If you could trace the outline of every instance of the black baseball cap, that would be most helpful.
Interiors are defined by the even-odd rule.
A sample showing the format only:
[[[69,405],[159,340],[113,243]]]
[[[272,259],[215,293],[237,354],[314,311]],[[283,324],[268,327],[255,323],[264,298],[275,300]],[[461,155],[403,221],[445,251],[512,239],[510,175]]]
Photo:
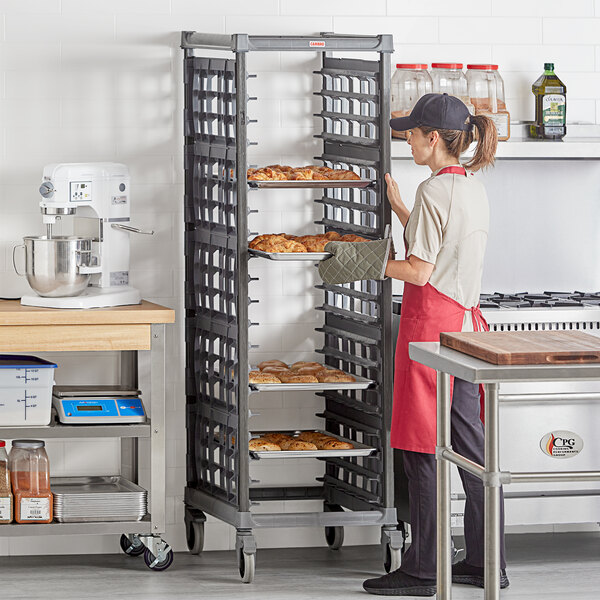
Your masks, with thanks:
[[[466,105],[458,98],[447,94],[429,93],[421,97],[414,106],[410,115],[389,120],[392,130],[403,131],[423,126],[440,129],[470,131],[472,126],[468,121],[470,114]]]

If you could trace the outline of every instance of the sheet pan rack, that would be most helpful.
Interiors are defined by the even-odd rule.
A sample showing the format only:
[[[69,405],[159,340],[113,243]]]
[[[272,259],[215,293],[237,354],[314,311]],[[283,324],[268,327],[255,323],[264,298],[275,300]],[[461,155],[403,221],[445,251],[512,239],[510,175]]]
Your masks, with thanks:
[[[318,182],[324,217],[318,223],[326,230],[363,235],[372,239],[381,238],[392,217],[382,182],[390,167],[389,104],[390,61],[393,44],[390,35],[362,36],[327,34],[312,36],[261,36],[208,34],[182,31],[185,92],[185,257],[187,480],[185,492],[185,524],[190,552],[201,553],[206,512],[236,527],[236,549],[240,574],[245,583],[254,579],[256,544],[252,530],[257,527],[324,526],[327,543],[333,550],[342,546],[344,525],[380,525],[386,570],[399,567],[403,541],[394,506],[392,454],[389,443],[393,381],[391,286],[390,281],[364,281],[348,287],[320,285],[324,298],[323,352],[325,364],[374,382],[364,389],[322,390],[315,393],[324,398],[323,428],[327,432],[376,450],[367,456],[326,457],[322,485],[258,487],[250,481],[250,395],[256,392],[248,384],[249,359],[248,316],[249,294],[248,259],[248,191],[274,185],[247,181],[248,120],[247,52],[264,51],[316,51],[321,57],[321,84],[315,92],[322,100],[322,129],[314,136],[322,140],[322,153],[315,159],[329,167],[355,170],[362,181]],[[323,499],[322,512],[290,513],[252,513],[252,502],[292,499]],[[373,60],[331,57],[331,53],[372,53]],[[221,52],[224,58],[207,57],[202,49]]]

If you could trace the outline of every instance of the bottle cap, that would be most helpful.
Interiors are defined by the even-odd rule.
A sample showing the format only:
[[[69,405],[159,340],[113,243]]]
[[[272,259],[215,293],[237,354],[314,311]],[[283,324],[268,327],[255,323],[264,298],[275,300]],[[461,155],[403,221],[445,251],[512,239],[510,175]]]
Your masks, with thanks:
[[[14,448],[35,449],[42,448],[45,446],[45,442],[40,440],[13,440],[12,445]]]
[[[454,69],[461,69],[463,68],[463,64],[461,63],[432,63],[432,68]]]
[[[4,447],[6,446],[6,442],[4,440],[0,440],[0,448]]]
[[[544,63],[544,69],[547,70],[554,70],[554,63]]]
[[[426,64],[422,64],[419,63],[415,64],[396,64],[396,68],[405,69],[427,69],[428,65]]]
[[[466,69],[485,70],[498,70],[498,65],[490,64],[468,64]]]

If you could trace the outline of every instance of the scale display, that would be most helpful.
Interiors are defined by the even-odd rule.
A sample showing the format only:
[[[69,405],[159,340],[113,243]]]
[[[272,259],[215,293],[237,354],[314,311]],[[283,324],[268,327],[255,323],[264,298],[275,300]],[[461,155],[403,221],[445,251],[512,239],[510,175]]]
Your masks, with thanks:
[[[60,398],[54,395],[53,403],[58,415],[59,422],[67,424],[91,424],[142,423],[146,421],[146,416],[141,398],[136,397],[76,398]]]

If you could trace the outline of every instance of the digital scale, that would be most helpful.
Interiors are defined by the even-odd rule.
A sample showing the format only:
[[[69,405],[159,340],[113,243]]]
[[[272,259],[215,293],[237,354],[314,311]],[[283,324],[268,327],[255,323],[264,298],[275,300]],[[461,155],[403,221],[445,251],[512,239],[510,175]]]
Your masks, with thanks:
[[[146,422],[146,415],[140,395],[141,391],[121,386],[54,386],[52,402],[60,422],[66,424],[129,424]]]

